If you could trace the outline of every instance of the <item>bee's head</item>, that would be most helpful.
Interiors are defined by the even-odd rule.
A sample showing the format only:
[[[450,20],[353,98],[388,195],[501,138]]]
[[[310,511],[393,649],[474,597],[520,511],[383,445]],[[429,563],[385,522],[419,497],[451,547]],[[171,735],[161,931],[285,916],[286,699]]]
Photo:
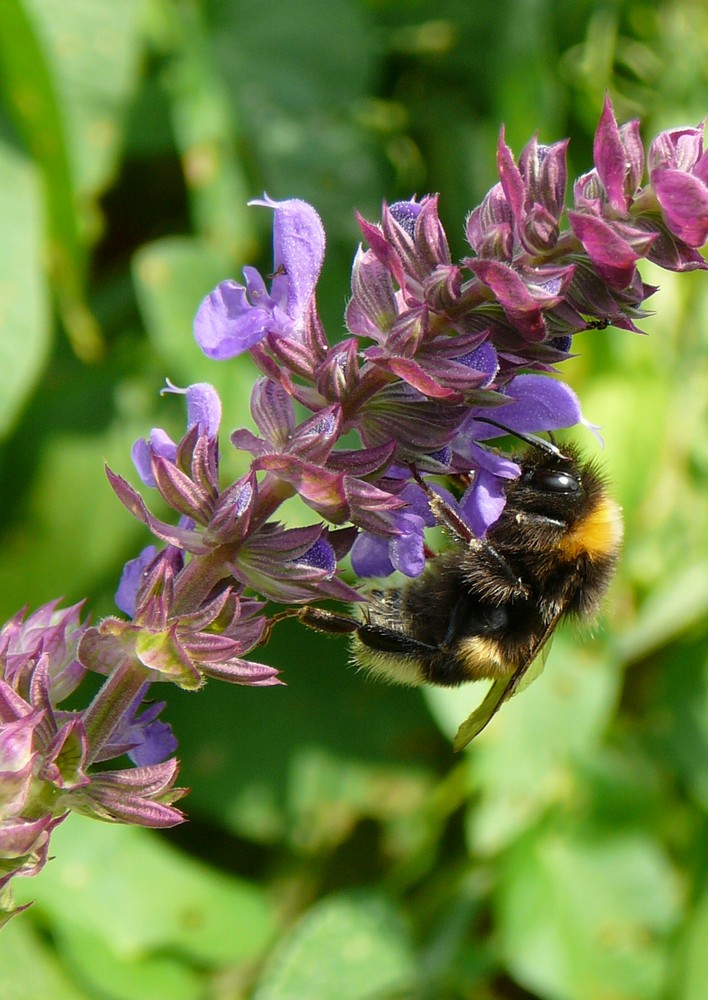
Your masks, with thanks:
[[[565,444],[561,450],[555,441],[516,431],[488,418],[478,418],[483,422],[488,423],[523,441],[528,447],[522,455],[514,457],[522,470],[519,479],[510,481],[507,487],[507,498],[514,510],[522,509],[529,513],[541,514],[569,526],[573,525],[577,519],[586,515],[589,508],[593,507],[604,493],[604,480],[592,462],[584,461],[573,446]]]

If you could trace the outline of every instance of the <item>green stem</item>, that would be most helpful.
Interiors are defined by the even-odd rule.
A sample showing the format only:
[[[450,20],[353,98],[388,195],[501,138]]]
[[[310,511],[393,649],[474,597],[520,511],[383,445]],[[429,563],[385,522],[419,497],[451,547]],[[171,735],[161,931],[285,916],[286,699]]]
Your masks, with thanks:
[[[137,659],[126,658],[112,672],[83,715],[83,719],[89,747],[87,764],[93,763],[124,720],[125,715],[148,676],[146,669]]]

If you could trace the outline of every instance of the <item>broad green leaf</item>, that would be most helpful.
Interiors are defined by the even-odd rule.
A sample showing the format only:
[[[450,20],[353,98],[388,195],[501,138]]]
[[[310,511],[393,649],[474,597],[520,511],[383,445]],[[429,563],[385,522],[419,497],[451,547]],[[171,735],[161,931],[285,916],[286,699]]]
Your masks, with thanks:
[[[177,955],[153,954],[117,954],[110,941],[85,926],[80,927],[70,921],[60,920],[53,927],[58,947],[68,967],[81,972],[81,981],[87,984],[93,996],[105,996],[115,1000],[133,1000],[137,997],[148,997],[152,1000],[202,1000],[205,988],[204,975]]]
[[[682,966],[679,978],[680,986],[676,991],[676,1000],[705,1000],[708,994],[708,890],[704,890],[696,908],[690,915],[685,931],[682,952]]]
[[[32,23],[47,62],[60,108],[75,192],[82,198],[94,196],[103,189],[115,171],[125,113],[138,82],[142,41],[141,21],[147,0],[123,0],[118,4],[105,0],[62,0],[60,18],[54,0],[23,0],[23,5]]]
[[[654,842],[642,835],[597,835],[592,830],[540,829],[520,841],[505,860],[496,905],[502,950],[511,976],[528,990],[550,1000],[659,1000],[664,995],[668,937],[678,917],[678,889],[669,864]]]
[[[329,898],[312,907],[283,941],[266,966],[253,1000],[383,1000],[411,989],[416,980],[416,970],[411,947],[400,916],[388,901],[371,893]]]
[[[42,258],[43,228],[41,201],[42,193],[38,173],[34,165],[8,143],[2,142],[0,146],[0,218],[2,222],[3,251],[0,272],[0,437],[6,436],[26,398],[40,375],[47,355],[51,332],[47,290]]]
[[[36,899],[35,907],[52,920],[102,938],[104,945],[118,960],[125,957],[130,961],[166,950],[208,965],[236,962],[258,955],[273,933],[273,914],[264,894],[250,884],[208,867],[175,850],[150,832],[135,827],[115,826],[73,815],[52,834],[52,859],[37,879],[16,880],[15,895],[18,903]]]
[[[470,774],[479,795],[468,815],[468,832],[473,850],[492,855],[522,833],[552,804],[563,800],[572,793],[574,760],[594,751],[616,699],[619,676],[613,665],[599,658],[597,648],[582,649],[573,645],[561,634],[556,637],[542,679],[520,695],[510,700],[476,741],[470,753]]]
[[[82,989],[61,962],[55,950],[50,947],[44,936],[38,933],[34,925],[31,911],[25,911],[4,927],[0,936],[0,966],[2,970],[0,981],[0,997],[4,1000],[81,1000],[91,1000],[89,994]]]
[[[6,0],[0,8],[0,83],[27,147],[40,169],[44,185],[49,267],[67,329],[78,353],[85,357],[95,357],[99,349],[97,329],[85,301],[85,251],[77,217],[71,159],[56,81],[36,13],[20,0]]]

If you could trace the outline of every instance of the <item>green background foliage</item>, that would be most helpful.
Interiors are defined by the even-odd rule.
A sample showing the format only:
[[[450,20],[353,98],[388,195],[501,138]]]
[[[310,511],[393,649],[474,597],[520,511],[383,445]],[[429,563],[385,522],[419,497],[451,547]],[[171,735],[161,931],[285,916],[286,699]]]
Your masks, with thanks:
[[[562,372],[605,437],[604,463],[626,516],[626,546],[602,628],[592,636],[559,635],[542,679],[507,707],[467,753],[454,757],[447,738],[480,695],[478,689],[425,694],[375,685],[348,668],[345,644],[285,624],[262,655],[284,669],[288,688],[259,690],[212,684],[198,696],[169,691],[167,714],[179,737],[190,824],[163,836],[71,818],[54,835],[51,861],[37,879],[18,882],[17,896],[37,902],[0,937],[0,997],[121,1000],[402,1000],[703,1000],[708,994],[708,750],[706,437],[708,287],[702,274],[675,276],[646,268],[645,280],[660,285],[645,338],[607,329],[576,339],[579,355]],[[340,336],[351,260],[358,236],[352,209],[376,219],[382,201],[438,190],[454,253],[463,253],[462,221],[494,181],[495,143],[501,122],[517,154],[535,130],[546,143],[570,134],[571,178],[590,167],[593,129],[607,90],[620,120],[640,116],[647,140],[661,128],[698,122],[708,110],[708,7],[698,0],[65,0],[1,0],[0,16],[0,621],[25,604],[89,596],[93,615],[109,614],[120,568],[146,541],[106,485],[103,462],[134,480],[129,446],[155,424],[180,434],[181,401],[157,396],[166,376],[179,385],[207,379],[224,398],[225,432],[249,424],[250,359],[207,363],[192,341],[191,320],[202,295],[249,262],[269,271],[269,213],[244,207],[250,196],[303,197],[319,208],[330,240],[318,301],[330,336]],[[236,475],[243,463],[223,442],[225,472]]]

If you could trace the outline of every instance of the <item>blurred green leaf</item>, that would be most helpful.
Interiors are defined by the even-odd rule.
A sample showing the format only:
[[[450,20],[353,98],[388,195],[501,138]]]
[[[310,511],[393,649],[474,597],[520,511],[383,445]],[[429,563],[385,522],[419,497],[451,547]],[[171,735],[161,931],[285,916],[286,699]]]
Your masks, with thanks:
[[[500,850],[534,823],[551,804],[565,800],[573,794],[575,760],[591,752],[598,744],[616,699],[619,677],[613,664],[602,658],[597,645],[584,649],[573,644],[561,633],[555,637],[548,659],[548,664],[540,680],[505,704],[468,750],[471,781],[478,795],[468,813],[468,831],[470,842],[477,853],[492,854]],[[461,700],[461,691],[430,690],[426,695],[437,713],[442,705],[447,715],[455,702]]]
[[[114,4],[69,0],[62,5],[62,17],[57,19],[55,5],[49,0],[8,0],[0,6],[0,69],[6,100],[28,148],[42,172],[46,205],[49,267],[66,327],[79,357],[94,358],[100,350],[98,329],[86,301],[86,230],[88,219],[79,215],[77,196],[86,196],[105,171],[105,150],[110,147],[113,156],[117,145],[115,93],[112,84],[122,60],[111,58],[120,48],[120,39],[132,36],[138,0],[128,0],[118,8]],[[127,81],[121,80],[118,90],[124,101],[127,97]],[[83,175],[82,166],[90,161],[92,166]],[[99,172],[92,164],[102,162]]]
[[[653,755],[671,768],[674,774],[683,781],[704,811],[708,811],[708,772],[705,767],[708,756],[708,651],[703,643],[668,646],[658,661],[658,674],[653,686],[654,696],[645,711],[642,733]]]
[[[254,1000],[383,1000],[412,989],[417,977],[411,946],[400,915],[387,900],[372,893],[362,893],[355,895],[335,897],[324,900],[310,909],[281,944],[268,963],[254,995]]]
[[[147,245],[134,257],[132,271],[141,312],[152,344],[163,361],[165,373],[174,383],[182,386],[200,381],[211,382],[219,391],[227,424],[224,430],[229,432],[242,423],[250,423],[248,404],[252,387],[258,375],[249,355],[227,362],[217,362],[206,357],[198,347],[193,334],[193,319],[199,304],[218,282],[230,276],[233,266],[228,255],[202,240],[181,237],[164,239]],[[232,449],[224,448],[224,456],[233,455]]]
[[[14,919],[4,927],[0,938],[0,965],[2,969],[2,978],[0,982],[0,996],[5,1000],[92,1000],[91,996],[75,981],[62,965],[57,955],[33,926],[31,912]]]
[[[47,289],[42,266],[42,228],[41,187],[35,166],[7,142],[0,142],[0,216],[3,228],[3,262],[0,274],[0,437],[5,437],[12,427],[19,411],[40,374],[47,355],[51,332]]]
[[[75,190],[82,198],[102,190],[115,170],[122,134],[123,119],[127,105],[135,89],[139,72],[142,41],[141,24],[147,0],[124,0],[118,5],[108,0],[62,0],[61,17],[57,17],[56,4],[51,0],[23,0],[23,5],[34,26],[56,88],[57,99],[64,112],[62,116]]]
[[[273,934],[273,912],[263,892],[250,884],[214,870],[178,852],[149,831],[133,827],[115,826],[73,815],[52,834],[52,861],[46,865],[39,880],[17,880],[15,895],[20,903],[34,898],[37,911],[54,920],[101,939],[117,961],[125,956],[129,962],[164,951],[207,965],[236,962],[258,955]],[[94,963],[88,958],[87,975]],[[81,950],[72,948],[75,958]]]
[[[621,638],[618,651],[624,660],[637,660],[647,655],[696,626],[703,627],[708,619],[708,559],[700,562],[692,562],[661,581],[641,608],[633,625]]]
[[[513,977],[526,988],[552,1000],[654,1000],[663,997],[667,970],[666,942],[678,916],[678,889],[668,862],[650,839],[637,835],[593,835],[591,831],[569,828],[535,831],[518,843],[505,860],[497,900],[497,908],[503,955]]]
[[[283,622],[265,649],[258,650],[257,660],[279,667],[287,687],[257,689],[210,685],[197,697],[169,692],[169,716],[179,737],[184,768],[181,779],[193,789],[185,808],[241,836],[270,843],[282,840],[303,851],[332,845],[349,832],[361,816],[406,816],[406,810],[419,803],[431,780],[430,752],[439,746],[435,731],[417,692],[370,683],[347,667],[346,643],[311,633],[295,622]]]
[[[103,934],[61,919],[56,924],[57,945],[66,965],[77,972],[92,996],[105,996],[115,1000],[133,1000],[137,997],[148,997],[152,1000],[201,1000],[205,990],[204,976],[177,956],[160,954],[117,954],[110,941]]]
[[[470,767],[473,782],[482,797],[468,813],[468,832],[474,848],[483,853],[494,853],[534,823],[549,805],[566,800],[573,795],[574,762],[597,747],[616,701],[620,678],[614,665],[602,656],[598,647],[581,649],[559,635],[551,648],[548,665],[541,680],[504,706],[471,756]]]
[[[691,915],[686,926],[683,944],[682,967],[679,979],[680,985],[676,993],[677,1000],[705,1000],[708,993],[708,890],[704,890],[695,910]]]
[[[9,615],[27,602],[36,605],[63,595],[71,600],[80,600],[97,580],[113,574],[113,587],[117,586],[116,562],[138,543],[141,533],[135,521],[122,509],[105,477],[104,463],[122,463],[136,434],[128,437],[129,427],[116,427],[103,434],[57,434],[42,451],[42,461],[28,495],[24,499],[24,518],[5,538],[0,554],[0,604]]]

